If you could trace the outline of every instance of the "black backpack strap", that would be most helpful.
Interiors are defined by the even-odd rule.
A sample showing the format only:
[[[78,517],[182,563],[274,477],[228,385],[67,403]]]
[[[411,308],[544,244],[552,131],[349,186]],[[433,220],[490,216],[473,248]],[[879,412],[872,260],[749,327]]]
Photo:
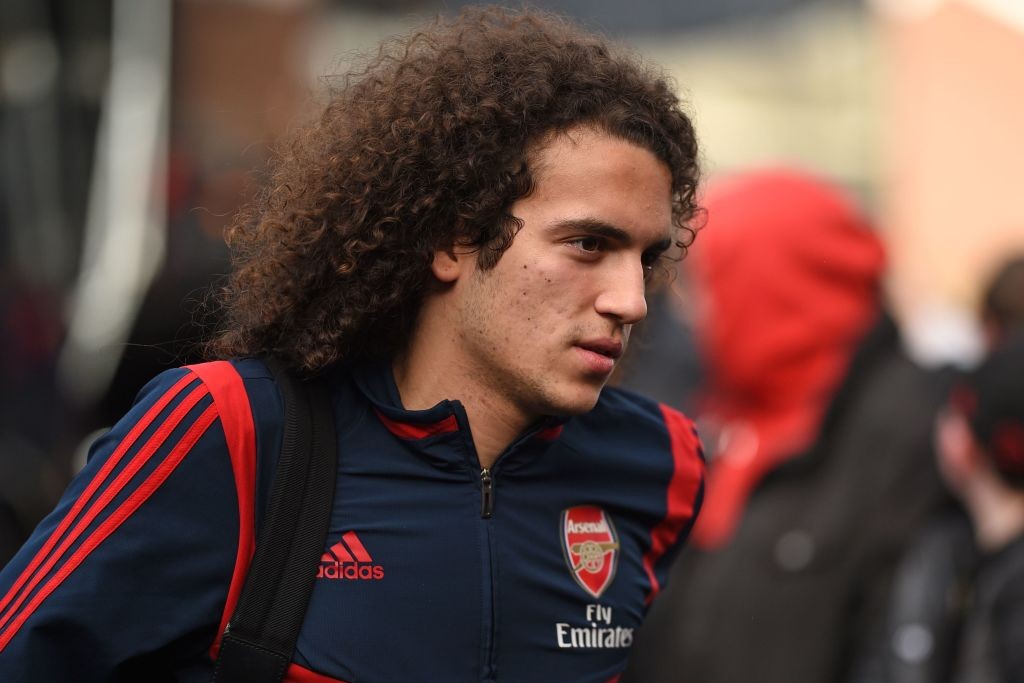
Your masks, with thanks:
[[[217,683],[277,683],[282,680],[290,662],[314,584],[318,561],[322,555],[329,526],[336,474],[337,450],[333,413],[326,388],[321,381],[300,381],[280,362],[270,358],[267,362],[281,392],[284,405],[283,441],[263,526],[259,533],[253,559],[237,606],[224,633],[213,677]]]

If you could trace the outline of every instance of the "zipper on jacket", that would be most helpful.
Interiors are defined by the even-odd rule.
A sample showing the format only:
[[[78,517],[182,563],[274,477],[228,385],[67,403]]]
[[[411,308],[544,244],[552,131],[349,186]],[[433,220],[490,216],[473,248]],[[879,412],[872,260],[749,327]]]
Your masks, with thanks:
[[[483,467],[480,473],[481,501],[481,518],[488,519],[493,515],[494,503],[494,485],[493,478],[490,468]]]
[[[492,521],[494,509],[494,476],[490,468],[484,466],[480,471],[481,507],[480,511],[483,536],[483,579],[485,587],[484,602],[484,668],[481,679],[482,683],[493,683],[495,679],[495,654],[497,621],[495,612],[496,608],[494,559],[494,543]]]

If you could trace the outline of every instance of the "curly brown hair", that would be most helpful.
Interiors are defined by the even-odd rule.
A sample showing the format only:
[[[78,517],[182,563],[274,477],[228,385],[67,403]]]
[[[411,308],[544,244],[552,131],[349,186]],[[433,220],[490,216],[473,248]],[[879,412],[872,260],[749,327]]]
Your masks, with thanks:
[[[559,17],[534,10],[516,12],[494,8],[474,8],[385,43],[363,70],[344,77],[331,93],[323,115],[278,152],[269,187],[237,215],[227,232],[235,269],[219,295],[222,327],[207,349],[214,356],[273,354],[310,373],[337,361],[390,356],[403,348],[432,279],[430,268],[433,253],[457,244],[478,248],[478,267],[486,269],[496,264],[522,224],[510,213],[513,203],[532,192],[531,152],[550,135],[584,123],[648,149],[667,164],[672,176],[673,217],[681,250],[692,242],[698,168],[695,132],[667,78],[628,54]]]

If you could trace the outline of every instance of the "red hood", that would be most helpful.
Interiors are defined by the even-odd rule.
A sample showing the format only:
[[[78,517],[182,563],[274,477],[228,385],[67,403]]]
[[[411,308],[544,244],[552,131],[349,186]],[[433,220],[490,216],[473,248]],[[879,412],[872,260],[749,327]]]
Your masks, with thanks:
[[[751,488],[777,463],[797,454],[813,441],[828,400],[842,378],[857,343],[879,314],[879,281],[885,261],[881,244],[852,202],[838,190],[812,177],[787,170],[746,173],[711,185],[704,200],[708,219],[687,260],[698,302],[697,334],[708,375],[704,417],[724,426],[736,425],[749,437],[727,445],[713,464],[706,504],[694,535],[699,545],[712,546],[729,538]]]

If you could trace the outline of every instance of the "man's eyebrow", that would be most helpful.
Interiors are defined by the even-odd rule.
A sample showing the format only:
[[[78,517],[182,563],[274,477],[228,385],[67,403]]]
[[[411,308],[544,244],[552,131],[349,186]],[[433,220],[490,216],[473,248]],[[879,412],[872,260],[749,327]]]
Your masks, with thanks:
[[[577,230],[592,235],[599,236],[628,245],[633,242],[633,237],[627,231],[606,222],[592,218],[582,218],[578,219],[568,219],[560,221],[553,226],[553,231],[564,231]],[[674,241],[667,237],[650,245],[648,251],[662,252],[667,251],[672,245]]]

